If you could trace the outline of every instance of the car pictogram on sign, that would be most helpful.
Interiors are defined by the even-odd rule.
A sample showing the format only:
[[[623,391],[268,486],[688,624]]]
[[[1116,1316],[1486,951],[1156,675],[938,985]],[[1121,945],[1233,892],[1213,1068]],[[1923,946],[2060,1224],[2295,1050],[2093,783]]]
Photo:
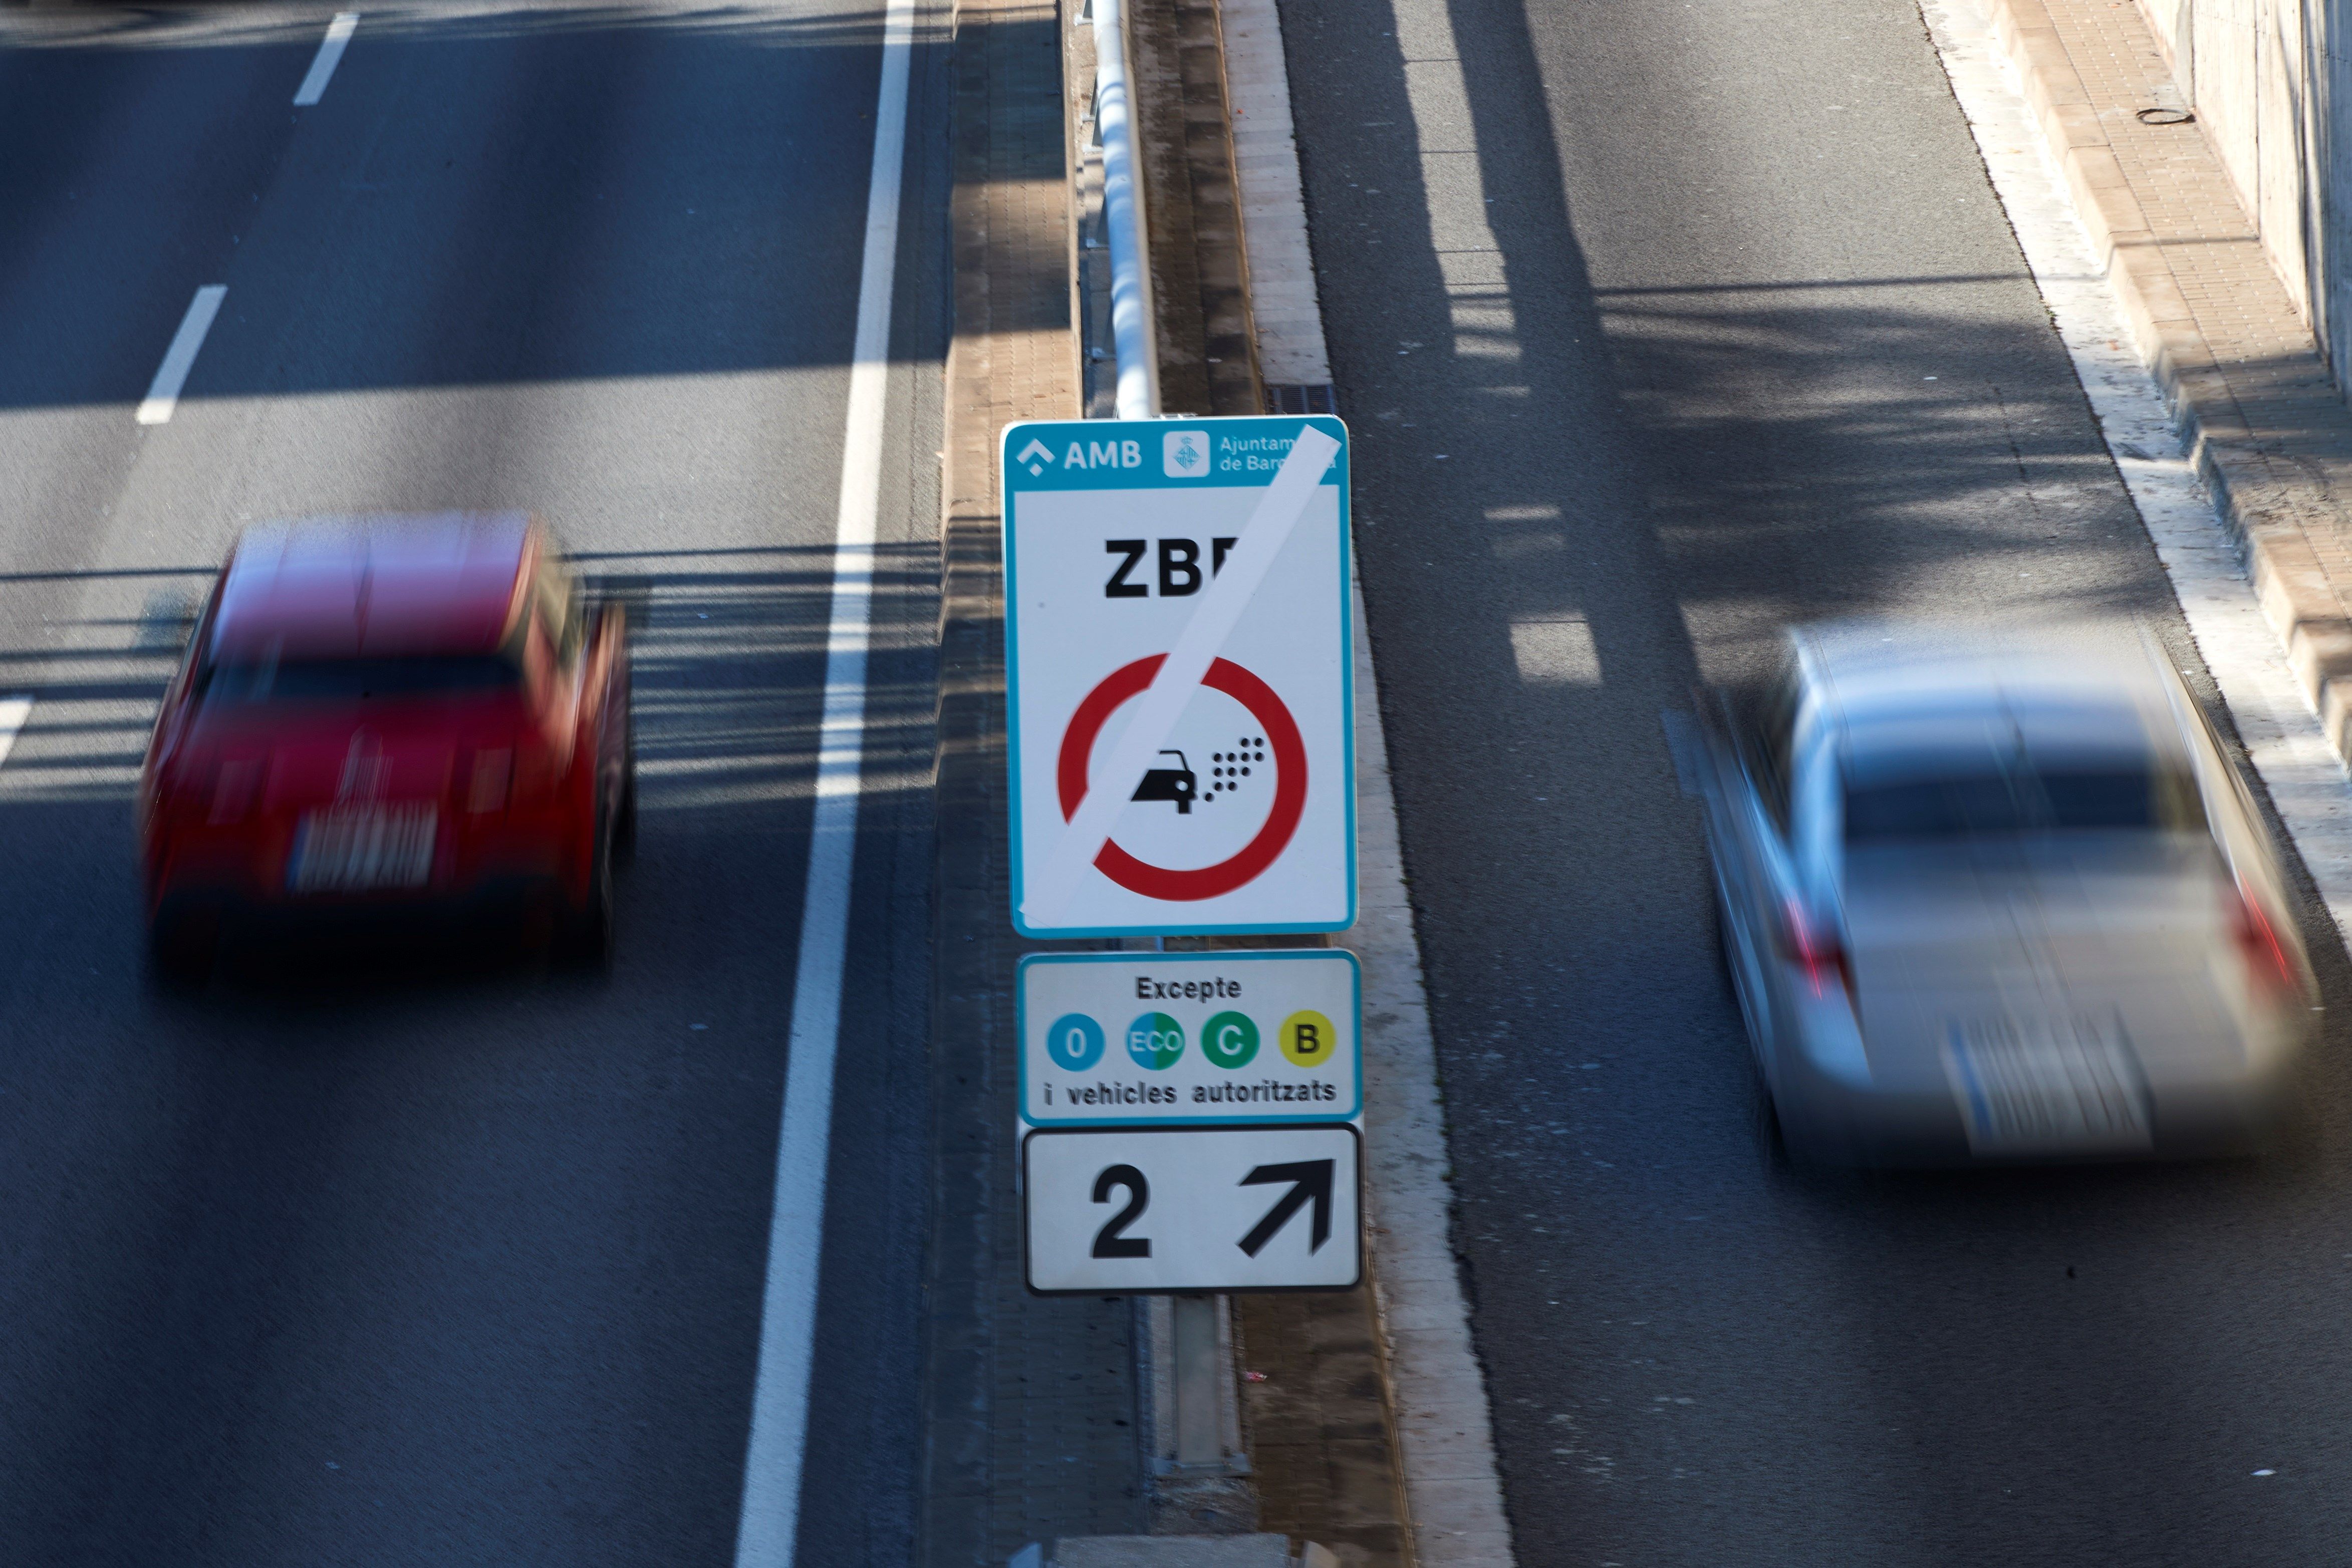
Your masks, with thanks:
[[[1298,728],[1286,707],[1267,684],[1242,667],[1222,658],[1212,664],[1203,686],[1238,700],[1264,729],[1271,743],[1276,779],[1273,804],[1263,826],[1239,852],[1211,866],[1183,870],[1150,863],[1122,847],[1114,837],[1096,857],[1095,867],[1119,886],[1150,898],[1187,903],[1237,890],[1265,870],[1288,845],[1303,816],[1307,788],[1307,761]],[[1088,763],[1097,737],[1115,710],[1147,689],[1165,656],[1154,655],[1134,661],[1108,676],[1080,704],[1065,734],[1055,772],[1063,818],[1074,818],[1089,788]],[[1133,799],[1171,798],[1144,793],[1154,776],[1149,773]]]

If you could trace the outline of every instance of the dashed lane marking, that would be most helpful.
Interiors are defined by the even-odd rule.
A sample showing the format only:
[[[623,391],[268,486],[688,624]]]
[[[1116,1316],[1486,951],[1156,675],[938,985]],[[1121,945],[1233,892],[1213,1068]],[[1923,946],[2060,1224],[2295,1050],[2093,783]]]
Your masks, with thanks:
[[[208,285],[198,288],[168,348],[146,395],[136,410],[136,422],[145,426],[170,422],[184,385],[226,294],[226,285]]]
[[[320,102],[355,30],[359,18],[359,13],[338,13],[330,23],[310,67],[292,100],[294,107],[311,107]]]
[[[0,764],[5,764],[21,731],[28,720],[34,704],[34,699],[28,695],[0,696]]]

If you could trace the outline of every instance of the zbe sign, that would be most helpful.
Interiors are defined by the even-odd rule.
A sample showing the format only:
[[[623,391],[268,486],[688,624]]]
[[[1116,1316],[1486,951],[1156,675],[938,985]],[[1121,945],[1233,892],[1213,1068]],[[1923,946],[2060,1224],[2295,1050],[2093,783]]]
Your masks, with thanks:
[[[1171,422],[1035,422],[1009,426],[1003,439],[1016,928],[1041,936],[1336,931],[1353,923],[1356,883],[1346,430],[1334,417],[1308,416]]]

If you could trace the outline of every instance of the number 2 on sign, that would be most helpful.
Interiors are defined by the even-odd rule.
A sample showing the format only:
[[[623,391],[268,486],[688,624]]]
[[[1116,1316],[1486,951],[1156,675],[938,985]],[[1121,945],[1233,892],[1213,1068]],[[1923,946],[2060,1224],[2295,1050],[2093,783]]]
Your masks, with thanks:
[[[1114,1189],[1126,1188],[1130,1201],[1097,1232],[1091,1254],[1096,1258],[1150,1258],[1152,1245],[1148,1237],[1129,1237],[1123,1235],[1125,1228],[1139,1217],[1149,1203],[1149,1185],[1142,1173],[1131,1164],[1110,1165],[1101,1172],[1093,1187],[1093,1203],[1108,1203]]]

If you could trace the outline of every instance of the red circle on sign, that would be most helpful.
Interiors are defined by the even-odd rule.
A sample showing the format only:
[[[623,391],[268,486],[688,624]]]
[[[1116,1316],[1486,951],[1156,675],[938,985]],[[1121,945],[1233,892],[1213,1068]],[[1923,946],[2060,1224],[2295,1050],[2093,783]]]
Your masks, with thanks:
[[[1303,816],[1307,788],[1307,754],[1297,725],[1276,693],[1256,675],[1223,658],[1213,660],[1202,683],[1240,701],[1264,728],[1276,763],[1276,794],[1267,819],[1249,843],[1225,861],[1195,869],[1172,869],[1146,863],[1108,840],[1094,862],[1096,868],[1121,887],[1143,896],[1169,901],[1195,901],[1231,893],[1260,875],[1286,847]],[[1072,715],[1056,761],[1059,804],[1066,820],[1075,816],[1088,789],[1088,764],[1095,742],[1110,716],[1121,705],[1147,689],[1166,656],[1153,654],[1114,671],[1087,694]]]

